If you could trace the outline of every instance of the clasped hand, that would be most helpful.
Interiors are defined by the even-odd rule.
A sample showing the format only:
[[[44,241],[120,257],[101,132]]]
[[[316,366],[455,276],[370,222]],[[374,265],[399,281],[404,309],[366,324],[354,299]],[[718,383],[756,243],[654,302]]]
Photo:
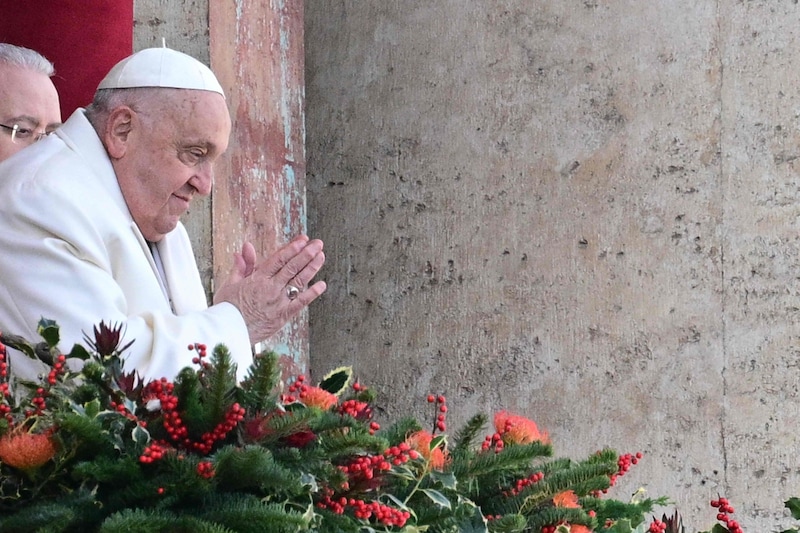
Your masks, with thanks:
[[[317,239],[312,240],[301,234],[269,257],[257,262],[255,249],[250,242],[243,244],[241,253],[234,254],[234,264],[227,280],[214,294],[214,303],[228,302],[236,306],[243,316],[252,345],[263,341],[281,329],[287,322],[326,290],[326,282],[318,281],[310,285],[312,279],[323,265],[325,260],[322,241]],[[296,287],[301,291],[295,295],[293,291],[289,291],[290,286]]]

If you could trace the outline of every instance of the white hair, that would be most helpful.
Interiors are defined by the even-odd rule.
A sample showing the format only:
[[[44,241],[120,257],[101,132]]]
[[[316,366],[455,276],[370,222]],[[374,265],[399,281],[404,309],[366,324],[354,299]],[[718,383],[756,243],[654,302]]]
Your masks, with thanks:
[[[50,77],[56,73],[53,64],[43,56],[37,52],[31,49],[6,43],[0,43],[0,64],[6,64],[22,68],[26,68]]]

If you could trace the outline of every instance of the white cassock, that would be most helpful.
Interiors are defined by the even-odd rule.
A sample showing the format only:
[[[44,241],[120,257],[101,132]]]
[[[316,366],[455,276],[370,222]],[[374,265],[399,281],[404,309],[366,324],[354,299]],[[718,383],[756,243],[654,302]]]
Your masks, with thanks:
[[[252,361],[252,348],[243,318],[233,304],[223,303],[209,307],[186,231],[181,224],[156,244],[163,280],[148,245],[129,213],[110,161],[94,129],[79,108],[56,133],[0,163],[0,331],[20,335],[33,342],[41,341],[36,330],[41,317],[55,320],[60,327],[62,352],[69,353],[74,343],[84,343],[84,331],[92,338],[93,328],[102,320],[109,324],[124,324],[124,342],[134,340],[125,358],[125,370],[135,370],[147,378],[174,377],[196,355],[187,349],[188,344],[203,343],[210,349],[220,342],[227,346],[237,363],[240,380]],[[12,373],[24,379],[35,379],[44,368],[16,351],[11,356]]]

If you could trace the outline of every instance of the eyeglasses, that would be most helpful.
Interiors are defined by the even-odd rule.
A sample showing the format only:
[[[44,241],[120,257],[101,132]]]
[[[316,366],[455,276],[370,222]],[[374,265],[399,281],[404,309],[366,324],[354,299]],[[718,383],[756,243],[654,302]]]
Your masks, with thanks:
[[[1,128],[10,134],[12,143],[15,143],[17,139],[23,142],[31,144],[38,141],[47,136],[53,132],[38,132],[38,133],[31,129],[20,127],[19,123],[11,126],[0,124],[0,128]]]

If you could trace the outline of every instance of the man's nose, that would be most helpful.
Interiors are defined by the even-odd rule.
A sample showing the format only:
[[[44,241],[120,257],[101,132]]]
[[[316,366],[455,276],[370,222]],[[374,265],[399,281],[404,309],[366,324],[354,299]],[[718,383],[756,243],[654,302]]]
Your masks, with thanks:
[[[214,175],[212,163],[205,162],[196,167],[196,172],[189,181],[189,184],[196,190],[198,194],[205,196],[210,194],[213,185]]]

